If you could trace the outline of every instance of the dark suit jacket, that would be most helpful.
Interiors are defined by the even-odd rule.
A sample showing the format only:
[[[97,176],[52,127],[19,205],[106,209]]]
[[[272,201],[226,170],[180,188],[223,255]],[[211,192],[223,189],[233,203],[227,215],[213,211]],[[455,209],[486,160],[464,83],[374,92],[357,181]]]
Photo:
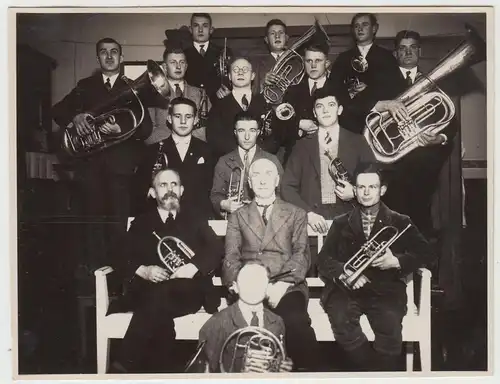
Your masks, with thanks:
[[[281,186],[281,194],[283,199],[303,209],[308,212],[312,211],[318,213],[321,206],[321,168],[319,150],[318,133],[315,133],[297,142],[285,167],[285,172]],[[343,163],[351,176],[359,162],[374,161],[374,157],[364,138],[361,135],[355,134],[340,127],[339,140],[338,156]],[[353,208],[350,202],[344,202],[338,199],[334,205],[338,214],[343,213]]]
[[[157,98],[160,103],[157,107],[152,107],[148,108],[153,124],[153,132],[145,141],[148,145],[156,143],[167,138],[171,135],[171,129],[167,123],[168,109],[171,100],[175,99],[175,89],[171,89],[169,100]],[[199,111],[205,90],[188,84],[185,81],[183,96],[195,102],[198,110]],[[206,141],[206,127],[202,126],[193,130],[193,136],[201,140]],[[208,111],[210,111],[212,105],[209,98],[207,98]]]
[[[210,112],[207,127],[207,141],[215,155],[217,159],[233,150],[237,147],[237,142],[234,133],[234,119],[237,113],[243,110],[232,93],[215,103]],[[256,95],[254,94],[251,98],[248,111],[259,117],[266,112],[266,103],[264,97],[260,94]],[[260,136],[257,142],[259,146],[266,151],[275,154],[279,149],[279,144],[276,140],[276,136],[272,135],[267,137]]]
[[[211,41],[204,56],[201,56],[194,46],[193,44],[184,50],[188,64],[185,80],[191,85],[205,89],[213,105],[218,100],[216,94],[221,85],[221,79],[217,74],[216,65],[220,56],[223,52],[223,48],[216,45]],[[227,46],[227,55],[232,56],[232,50]]]
[[[103,82],[101,73],[80,80],[75,88],[52,108],[52,116],[54,120],[61,128],[65,128],[77,114],[87,112],[98,108],[113,99],[117,93],[121,92],[126,87],[126,83],[118,76],[110,92],[108,92]],[[144,141],[152,132],[152,123],[150,117],[146,110],[143,122],[137,129],[134,135],[124,142],[115,145],[101,152],[92,155],[78,162],[84,164],[89,163],[98,164],[109,172],[117,174],[133,174],[145,148]]]
[[[370,49],[366,57],[368,64],[368,68],[366,72],[362,73],[355,72],[352,68],[351,61],[353,57],[361,56],[357,46],[341,53],[332,65],[330,80],[333,86],[337,89],[342,90],[342,104],[345,110],[344,120],[342,121],[342,125],[353,132],[362,133],[364,126],[364,117],[377,101],[381,99],[381,95],[384,90],[394,79],[394,71],[399,68],[397,62],[392,52],[376,44],[375,42]],[[359,93],[352,99],[349,96],[345,82],[346,78],[357,76],[359,80],[367,85],[366,89]]]
[[[206,342],[203,352],[209,363],[210,372],[220,372],[219,357],[226,339],[235,331],[244,328],[248,326],[239,307],[237,302],[213,315],[203,326],[200,330],[199,337],[199,343]],[[284,340],[285,334],[285,326],[282,318],[272,312],[268,309],[264,307],[264,322],[263,327],[274,334],[278,338],[282,335]],[[226,346],[223,362],[226,371],[232,359],[236,338]],[[239,373],[242,363],[241,354],[237,354],[237,358],[235,362],[235,371]],[[246,338],[241,340],[245,342]]]
[[[238,272],[245,260],[257,259],[264,263],[270,270],[270,276],[296,268],[295,272],[280,279],[280,280],[294,284],[286,292],[301,291],[308,299],[308,290],[305,278],[311,264],[307,226],[307,216],[304,210],[277,198],[273,207],[269,221],[266,227],[254,201],[229,215],[225,241],[225,258],[222,270],[222,276],[224,284],[229,287],[236,278]]]
[[[392,253],[399,259],[401,270],[393,268],[385,270],[368,266],[364,273],[371,282],[364,286],[382,290],[384,285],[401,285],[401,279],[432,261],[435,257],[429,244],[412,222],[409,217],[390,210],[385,204],[381,203],[380,208],[370,235],[370,238],[385,226],[395,226],[400,232],[409,224],[413,225],[390,247]],[[344,214],[334,219],[327,235],[322,249],[318,255],[318,273],[325,281],[325,292],[322,296],[324,300],[328,297],[328,293],[335,289],[339,289],[334,282],[342,273],[345,263],[360,250],[362,246],[367,240],[363,231],[360,208],[356,207],[352,212]]]
[[[256,87],[257,93],[263,92],[263,87],[266,74],[271,71],[271,70],[276,63],[274,56],[270,52],[264,56],[259,58],[259,61],[255,72],[256,74],[254,81]]]
[[[113,266],[119,276],[125,283],[125,294],[109,308],[109,313],[133,310],[157,285],[141,278],[134,272],[142,265],[156,265],[164,267],[157,253],[158,240],[153,234],[154,230],[161,237],[169,235],[178,238],[194,251],[195,255],[191,262],[199,269],[199,273],[193,280],[193,284],[205,284],[208,291],[212,285],[210,273],[219,267],[223,252],[222,245],[218,238],[208,224],[207,220],[201,217],[194,212],[184,209],[179,212],[172,227],[168,227],[162,220],[156,208],[135,218],[128,232],[124,234],[122,240],[117,242],[117,246],[113,254]],[[166,281],[159,284],[176,284],[176,279]]]
[[[230,179],[232,170],[236,167],[243,169],[243,164],[237,148],[228,154],[223,156],[219,159],[215,168],[212,188],[211,190],[210,197],[214,211],[220,214],[221,213],[220,206],[220,201],[227,199]],[[277,167],[280,178],[282,178],[284,171],[282,166],[276,156],[265,151],[257,146],[254,158],[252,159],[252,163],[259,159],[264,158],[271,160]],[[253,200],[253,193],[248,185],[248,177],[244,182],[244,191],[243,200]],[[232,183],[233,188],[237,188],[240,178],[240,172],[234,172]]]
[[[172,136],[164,140],[162,153],[166,155],[168,163],[168,167],[177,170],[180,174],[181,180],[184,187],[184,193],[180,200],[183,207],[195,207],[199,214],[208,217],[213,215],[212,209],[209,197],[210,190],[212,186],[214,163],[213,156],[208,144],[192,136],[192,138],[187,152],[183,162],[181,159]],[[148,147],[148,152],[144,162],[141,165],[138,172],[138,201],[145,201],[151,182],[151,178],[153,167],[158,158],[159,148],[160,144],[158,143]],[[162,160],[165,158],[161,156]]]

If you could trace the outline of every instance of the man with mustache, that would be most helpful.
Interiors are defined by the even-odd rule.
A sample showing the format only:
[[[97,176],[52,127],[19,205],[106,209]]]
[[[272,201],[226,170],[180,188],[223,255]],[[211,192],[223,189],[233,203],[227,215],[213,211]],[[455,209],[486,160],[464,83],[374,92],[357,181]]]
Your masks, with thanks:
[[[190,26],[190,30],[193,42],[185,51],[188,64],[188,68],[186,74],[186,81],[191,85],[205,89],[212,103],[215,104],[218,100],[223,98],[230,93],[229,84],[222,84],[222,79],[217,70],[219,57],[223,54],[223,48],[214,44],[210,39],[214,29],[211,16],[207,13],[193,13],[191,17]],[[233,55],[231,48],[227,47],[226,52],[227,56],[232,57]]]
[[[170,101],[178,97],[184,97],[192,100],[195,104],[198,112],[203,107],[208,114],[212,105],[204,89],[191,85],[186,81],[185,76],[188,65],[185,53],[181,47],[170,45],[165,49],[163,56],[163,62],[162,66],[165,71],[170,90],[169,101],[158,96],[155,108],[148,108],[153,122],[153,131],[146,141],[146,144],[152,146],[168,138],[171,133],[171,127],[168,121],[168,109]],[[206,141],[206,129],[204,121],[199,120],[193,130],[193,136],[201,140]],[[202,106],[203,101],[206,105]]]
[[[168,363],[173,360],[175,336],[174,318],[197,312],[203,305],[208,312],[215,312],[216,308],[207,309],[206,304],[207,293],[212,286],[211,274],[220,264],[223,250],[219,240],[204,218],[197,215],[195,210],[187,209],[179,203],[184,191],[179,174],[170,169],[162,169],[153,174],[150,192],[157,202],[157,207],[135,218],[114,253],[115,259],[113,266],[124,283],[124,295],[110,305],[109,313],[133,311],[133,316],[122,343],[122,347],[117,359],[112,363],[112,372],[149,373],[179,372],[179,367],[175,367]],[[172,274],[161,261],[157,252],[158,237],[162,238],[166,236],[174,236],[186,244],[196,255]],[[163,255],[169,252],[165,249]],[[183,256],[183,251],[177,250]]]
[[[80,244],[84,248],[85,258],[84,264],[89,270],[89,277],[92,278],[94,269],[106,264],[105,258],[107,254],[108,243],[125,228],[127,219],[130,215],[132,182],[135,170],[146,149],[144,141],[152,132],[152,124],[149,114],[145,113],[143,121],[132,136],[125,141],[81,159],[71,158],[71,164],[75,172],[75,181],[77,182],[81,199],[81,215],[86,218],[85,240]],[[90,116],[87,111],[116,99],[117,95],[129,88],[120,73],[123,56],[122,46],[113,38],[103,38],[96,43],[96,55],[100,70],[93,75],[80,80],[75,88],[52,108],[52,118],[62,129],[73,123],[79,135],[85,135],[92,132],[92,127],[87,120]],[[124,129],[133,127],[124,125],[123,118],[117,116],[115,124],[105,123],[100,130],[103,136],[124,134]]]
[[[336,341],[346,353],[352,369],[362,371],[388,371],[399,370],[399,363],[402,351],[402,321],[407,311],[406,283],[402,279],[435,259],[431,247],[408,216],[396,212],[388,208],[381,200],[388,188],[377,164],[363,163],[358,166],[354,175],[355,185],[354,191],[358,206],[351,211],[335,218],[325,240],[324,246],[318,256],[318,272],[326,284],[320,300],[329,318]],[[388,249],[375,260],[349,288],[344,286],[340,279],[348,261],[360,250],[363,245],[383,228],[387,226],[395,227],[399,234],[409,225],[410,226]],[[362,314],[366,314],[376,338],[372,348],[360,326],[359,319]],[[389,230],[375,240],[379,244],[389,240],[396,231]]]

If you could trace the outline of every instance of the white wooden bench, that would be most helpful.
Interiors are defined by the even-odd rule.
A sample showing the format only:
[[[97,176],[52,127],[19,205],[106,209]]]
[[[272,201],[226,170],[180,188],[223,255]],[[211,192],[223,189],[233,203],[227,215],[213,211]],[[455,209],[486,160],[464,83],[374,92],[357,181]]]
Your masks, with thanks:
[[[422,371],[428,373],[431,369],[431,274],[429,270],[422,268],[417,271],[421,281],[418,295],[413,294],[415,289],[413,276],[408,276],[407,281],[408,312],[403,321],[403,340],[406,344],[406,364],[408,373],[413,371],[414,344],[419,342],[420,350],[420,359]],[[112,267],[106,266],[95,271],[96,283],[97,370],[100,375],[106,373],[108,368],[110,339],[123,339],[132,317],[132,312],[106,315],[110,302],[107,281],[107,275],[113,271]],[[210,318],[211,314],[205,312],[203,308],[198,312],[181,317],[175,319],[176,340],[197,340],[199,331],[203,324]],[[310,298],[308,308],[308,312],[318,341],[335,341],[334,336],[327,316],[320,304],[319,298]],[[213,220],[208,222],[218,236],[225,236],[227,222],[222,220]],[[363,315],[360,321],[363,330],[370,341],[374,341],[374,335],[367,318]],[[318,278],[306,278],[309,287],[323,287],[324,283]],[[309,229],[309,236],[317,238],[319,251],[323,244],[324,236]],[[213,277],[213,285],[220,286],[222,280],[218,277]],[[227,306],[226,300],[222,297],[219,311]]]

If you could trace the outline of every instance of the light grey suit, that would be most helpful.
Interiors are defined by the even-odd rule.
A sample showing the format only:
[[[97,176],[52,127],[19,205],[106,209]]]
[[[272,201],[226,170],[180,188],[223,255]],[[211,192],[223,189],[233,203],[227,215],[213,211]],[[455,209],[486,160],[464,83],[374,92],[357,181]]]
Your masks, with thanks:
[[[148,108],[153,124],[153,130],[151,135],[145,141],[146,144],[150,145],[166,139],[171,135],[171,130],[167,125],[167,119],[169,103],[167,101],[162,108],[157,107],[153,108]],[[185,81],[184,86],[183,97],[187,98],[195,102],[199,111],[203,95],[207,93],[204,89],[189,85]],[[206,142],[206,127],[199,127],[201,128],[194,129],[192,135],[197,138]],[[175,97],[174,89],[171,89],[170,95],[169,96],[172,101]],[[212,105],[209,98],[207,97],[208,112],[210,110]]]

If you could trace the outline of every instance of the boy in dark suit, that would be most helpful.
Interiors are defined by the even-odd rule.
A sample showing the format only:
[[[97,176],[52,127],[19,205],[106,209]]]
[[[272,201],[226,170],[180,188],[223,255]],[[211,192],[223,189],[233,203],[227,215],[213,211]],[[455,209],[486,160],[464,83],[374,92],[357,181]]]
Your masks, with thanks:
[[[286,328],[285,345],[298,370],[315,370],[318,358],[316,335],[310,324],[310,320],[307,310],[308,288],[304,278],[310,266],[306,212],[302,209],[284,201],[276,196],[276,189],[279,184],[279,178],[277,168],[273,162],[267,159],[259,159],[252,164],[249,171],[249,182],[255,196],[251,203],[242,207],[229,215],[225,240],[225,258],[222,270],[222,278],[225,285],[231,289],[242,264],[248,260],[260,260],[270,271],[272,275],[289,271],[290,273],[269,285],[267,292],[269,308],[284,320]]]
[[[263,328],[275,335],[278,340],[282,339],[285,334],[285,325],[282,319],[264,306],[264,302],[269,282],[269,270],[261,263],[257,261],[247,261],[239,271],[234,286],[234,291],[238,296],[238,300],[223,310],[213,315],[203,326],[200,331],[199,342],[204,343],[203,352],[208,363],[210,372],[220,372],[219,359],[224,343],[233,332],[251,326]],[[266,354],[263,350],[249,355],[247,365],[243,365],[241,347],[234,361],[234,369],[230,372],[266,372],[268,367],[266,360]],[[223,356],[223,370],[229,373],[235,347],[235,336],[232,341],[228,343]],[[292,368],[292,360],[288,358],[281,361],[279,368],[279,372],[289,372]],[[240,344],[248,341],[248,335],[240,339]]]
[[[152,133],[152,122],[146,110],[143,121],[131,138],[120,143],[82,159],[73,159],[75,170],[75,181],[79,184],[80,194],[83,202],[82,215],[88,217],[89,227],[84,244],[88,246],[89,270],[103,266],[103,259],[107,253],[107,242],[126,227],[126,221],[131,212],[132,179],[145,149],[144,140]],[[123,60],[122,46],[112,38],[103,38],[96,43],[96,53],[100,71],[89,77],[80,80],[75,88],[52,108],[52,118],[62,129],[73,123],[80,135],[86,135],[93,131],[88,121],[89,110],[112,100],[128,86],[120,75],[120,67]],[[117,118],[115,124],[105,123],[101,129],[103,135],[122,132],[121,119]],[[99,226],[103,222],[109,222],[105,225]]]
[[[420,267],[432,261],[433,257],[430,246],[409,217],[391,210],[379,200],[385,194],[387,187],[376,165],[362,164],[356,171],[355,178],[356,182],[355,195],[359,205],[350,212],[335,218],[325,240],[325,244],[318,256],[318,267],[319,273],[326,283],[321,299],[322,305],[328,315],[336,341],[347,353],[349,359],[356,370],[395,370],[402,351],[402,322],[407,310],[406,284],[403,280],[407,275],[414,272]],[[373,262],[349,288],[343,286],[340,278],[346,267],[346,262],[354,256],[369,239],[386,226],[394,226],[400,235],[409,224],[410,226],[388,249]],[[375,335],[375,341],[372,349],[359,324],[359,319],[362,314],[366,314]],[[376,238],[378,243],[389,240],[391,235]]]
[[[133,373],[148,372],[153,373],[174,372],[176,367],[169,366],[174,349],[175,336],[174,319],[197,311],[206,304],[207,293],[212,286],[211,274],[220,264],[223,251],[219,240],[204,218],[186,205],[181,207],[181,198],[184,192],[184,187],[177,172],[170,169],[163,169],[153,174],[150,193],[156,201],[157,206],[136,218],[114,252],[115,260],[112,265],[125,283],[124,294],[111,304],[108,313],[134,311],[133,316],[122,343],[122,347],[117,359],[112,365],[112,373],[128,372]],[[162,238],[166,236],[174,236],[190,248],[195,254],[192,260],[171,273],[161,261],[157,251],[158,240],[155,234]]]
[[[207,13],[195,13],[191,15],[190,30],[192,35],[193,45],[189,46],[185,51],[186,56],[188,63],[188,68],[186,74],[186,81],[191,85],[205,89],[212,103],[215,104],[219,98],[221,99],[230,93],[228,86],[222,84],[222,79],[220,75],[217,71],[219,57],[223,54],[223,49],[210,41],[210,37],[214,30],[211,16]],[[228,46],[226,50],[227,56],[232,57],[232,52]]]
[[[167,118],[168,122],[172,128],[172,135],[159,143],[157,151],[149,152],[138,173],[138,193],[137,200],[139,212],[148,205],[146,199],[148,189],[147,184],[155,167],[168,167],[179,172],[186,190],[182,198],[183,204],[189,207],[196,207],[198,214],[207,218],[214,216],[209,196],[209,192],[212,185],[214,162],[212,154],[208,144],[192,135],[193,129],[198,120],[196,104],[192,100],[182,97],[177,97],[170,102]]]

